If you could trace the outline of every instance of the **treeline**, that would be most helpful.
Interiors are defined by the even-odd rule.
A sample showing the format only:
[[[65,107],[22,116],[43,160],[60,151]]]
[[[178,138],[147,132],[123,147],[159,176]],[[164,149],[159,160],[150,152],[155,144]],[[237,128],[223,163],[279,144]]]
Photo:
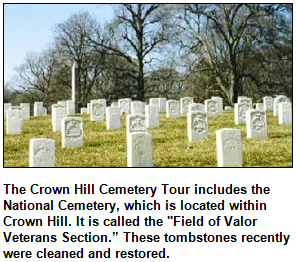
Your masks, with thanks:
[[[22,65],[17,68],[15,78],[4,85],[4,101],[13,103],[43,101],[46,107],[60,100],[67,100],[71,98],[71,68],[75,60],[79,67],[80,97],[82,107],[92,99],[106,98],[109,103],[125,96],[142,101],[152,97],[178,98],[184,96],[193,96],[199,103],[213,95],[222,97],[227,105],[237,101],[238,95],[252,96],[255,102],[265,95],[275,95],[284,94],[292,99],[292,4],[118,4],[114,6],[114,17],[112,21],[103,25],[99,23],[97,19],[86,12],[72,15],[68,20],[55,26],[52,47],[37,54],[29,54]]]

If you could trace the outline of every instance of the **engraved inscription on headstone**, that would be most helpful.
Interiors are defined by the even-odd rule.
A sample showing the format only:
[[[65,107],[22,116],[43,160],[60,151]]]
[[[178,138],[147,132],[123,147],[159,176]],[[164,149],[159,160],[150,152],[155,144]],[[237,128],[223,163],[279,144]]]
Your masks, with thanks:
[[[29,159],[29,167],[55,167],[55,141],[51,139],[39,138],[37,139],[32,139],[30,140]]]
[[[126,128],[127,134],[133,133],[136,132],[146,132],[145,116],[141,114],[135,114],[133,115],[128,115],[126,119],[127,119]]]
[[[62,130],[62,148],[75,147],[82,147],[83,145],[83,122],[82,118],[78,117],[66,117],[61,120]]]
[[[192,103],[191,105],[190,103],[189,109],[189,113],[200,112],[205,112],[205,106],[203,104],[199,103]]]
[[[252,110],[247,111],[246,118],[247,138],[264,139],[268,138],[268,131],[267,127],[266,114],[264,110],[250,109]]]
[[[189,107],[193,102],[193,98],[189,97],[184,97],[186,98],[181,98],[180,100],[181,110],[181,114],[187,114],[189,111]]]
[[[246,112],[251,109],[250,103],[246,102],[236,103],[234,108],[235,122],[236,125],[243,124],[247,123],[246,122]]]
[[[223,99],[221,97],[213,96],[211,99],[217,102],[218,107],[218,111],[219,113],[223,112]]]
[[[121,114],[126,114],[126,115],[130,114],[131,100],[130,98],[126,98],[124,99],[119,99],[118,102],[118,106],[120,109]]]
[[[199,111],[195,112],[189,112],[187,115],[187,124],[188,138],[189,142],[199,141],[200,140],[207,139],[208,137],[208,132],[207,117],[206,113]]]
[[[180,106],[179,101],[175,100],[168,100],[166,103],[166,118],[174,118],[172,119],[179,118],[180,116]]]
[[[214,117],[218,116],[219,113],[218,104],[216,101],[210,99],[206,99],[208,100],[205,100],[205,112],[206,112],[208,117]]]
[[[92,102],[91,100],[90,113],[90,120],[93,122],[103,122],[104,120],[104,105],[97,101],[98,100],[93,100]]]

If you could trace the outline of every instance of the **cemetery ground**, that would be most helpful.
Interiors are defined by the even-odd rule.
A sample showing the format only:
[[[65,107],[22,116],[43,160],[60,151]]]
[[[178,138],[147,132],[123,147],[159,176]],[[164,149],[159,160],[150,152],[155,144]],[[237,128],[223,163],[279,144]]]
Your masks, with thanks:
[[[188,143],[187,132],[187,119],[185,115],[177,119],[166,119],[164,114],[161,114],[160,121],[160,127],[156,129],[149,129],[148,132],[152,134],[154,158],[154,167],[217,167],[216,146],[216,130],[224,128],[237,128],[242,131],[243,151],[243,167],[292,167],[292,125],[278,125],[278,118],[272,116],[272,112],[267,112],[268,132],[268,139],[262,140],[246,139],[246,125],[235,126],[234,121],[233,110],[225,111],[217,117],[208,118],[209,139],[193,143]],[[61,142],[61,134],[56,132],[52,132],[51,119],[51,115],[43,117],[31,117],[31,121],[26,121],[23,125],[21,135],[12,135],[8,136],[4,133],[4,167],[28,167],[29,163],[29,140],[32,138],[50,138],[56,140],[56,167],[126,167],[127,163],[126,133],[125,126],[125,115],[121,119],[122,126],[120,130],[112,131],[107,131],[105,122],[98,123],[90,122],[88,114],[83,116],[84,134],[84,146],[80,148],[72,148],[62,149]],[[6,124],[4,121],[4,130],[6,130]]]

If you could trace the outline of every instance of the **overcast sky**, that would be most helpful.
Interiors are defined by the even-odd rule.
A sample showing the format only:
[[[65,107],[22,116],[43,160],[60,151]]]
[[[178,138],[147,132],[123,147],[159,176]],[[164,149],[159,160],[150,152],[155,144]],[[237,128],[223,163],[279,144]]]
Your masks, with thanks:
[[[22,64],[27,53],[32,52],[40,52],[52,43],[53,39],[53,29],[55,25],[68,19],[72,14],[84,11],[88,11],[103,23],[113,17],[112,6],[108,5],[86,4],[4,4],[4,80],[7,81],[15,74],[14,68]]]

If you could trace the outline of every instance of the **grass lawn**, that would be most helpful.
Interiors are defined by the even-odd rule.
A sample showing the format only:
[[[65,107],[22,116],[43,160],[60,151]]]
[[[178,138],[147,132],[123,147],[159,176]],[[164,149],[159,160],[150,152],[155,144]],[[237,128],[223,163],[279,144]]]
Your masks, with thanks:
[[[243,167],[292,167],[292,125],[279,125],[277,118],[273,117],[271,112],[268,112],[268,132],[269,138],[266,140],[260,140],[246,139],[246,129],[244,125],[239,126],[235,126],[233,118],[233,111],[228,111],[215,118],[208,118],[209,134],[209,139],[199,142],[193,143],[189,143],[187,139],[187,120],[185,116],[175,120],[165,118],[165,115],[161,115],[161,123],[160,128],[148,131],[152,134],[154,155],[154,167],[215,167],[217,164],[216,157],[215,130],[223,128],[238,128],[242,131],[243,145]],[[29,121],[25,122],[22,129],[22,135],[6,135],[6,125],[4,122],[4,167],[28,167],[29,159],[29,140],[32,138],[50,138],[56,140],[56,167],[126,167],[127,161],[125,129],[125,117],[122,117],[123,129],[116,131],[106,131],[105,123],[91,123],[88,116],[83,116],[84,124],[84,145],[82,148],[70,149],[62,149],[61,144],[61,134],[52,132],[51,121],[51,116],[33,118]]]

